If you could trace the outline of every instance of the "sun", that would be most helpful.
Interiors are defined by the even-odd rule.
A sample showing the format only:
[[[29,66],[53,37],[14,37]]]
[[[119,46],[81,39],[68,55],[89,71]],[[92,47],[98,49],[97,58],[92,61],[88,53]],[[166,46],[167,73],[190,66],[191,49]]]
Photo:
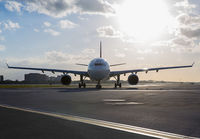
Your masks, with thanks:
[[[173,21],[173,19],[169,12],[167,5],[163,0],[126,0],[122,5],[118,7],[117,12],[117,16],[120,28],[122,32],[131,37],[132,37],[137,40],[142,41],[155,39],[159,37],[164,30],[165,29],[170,27]]]

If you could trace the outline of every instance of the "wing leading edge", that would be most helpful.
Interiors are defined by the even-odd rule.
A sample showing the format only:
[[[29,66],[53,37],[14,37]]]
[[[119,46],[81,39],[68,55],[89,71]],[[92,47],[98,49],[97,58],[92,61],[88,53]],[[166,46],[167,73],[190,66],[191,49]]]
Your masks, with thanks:
[[[19,67],[9,66],[7,63],[7,66],[8,68],[17,69],[32,70],[42,71],[44,74],[44,71],[48,71],[53,73],[58,72],[63,72],[61,73],[66,74],[71,73],[77,75],[75,74],[79,75],[82,75],[88,77],[88,73],[85,71],[81,71],[69,70],[55,69],[40,68],[36,68],[24,67]]]
[[[178,66],[165,67],[151,68],[136,69],[130,70],[115,71],[111,71],[110,73],[110,77],[111,77],[122,74],[130,73],[145,72],[147,73],[149,71],[157,71],[158,72],[160,70],[172,69],[185,68],[193,67],[194,63],[192,65]]]

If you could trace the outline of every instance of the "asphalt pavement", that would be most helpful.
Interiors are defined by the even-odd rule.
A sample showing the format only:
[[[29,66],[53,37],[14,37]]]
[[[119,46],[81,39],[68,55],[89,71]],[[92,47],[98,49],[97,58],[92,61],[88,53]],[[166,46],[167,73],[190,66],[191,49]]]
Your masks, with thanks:
[[[122,128],[116,129],[113,125],[122,124],[133,127],[135,128],[144,128],[149,130],[169,134],[183,135],[183,136],[200,138],[200,86],[195,84],[159,84],[155,85],[145,85],[135,86],[134,88],[126,87],[119,89],[107,88],[99,90],[91,88],[86,89],[70,88],[14,88],[0,89],[0,105],[15,106],[17,108],[29,109],[42,112],[52,113],[60,115],[69,115],[87,118],[109,122],[113,122],[112,127],[105,127],[105,125],[99,125],[91,122],[85,123],[80,120],[76,121],[68,119],[64,119],[48,115],[9,108],[2,107],[0,106],[0,115],[1,121],[0,126],[1,130],[0,138],[80,138],[151,138],[151,136],[140,133],[132,132],[128,130],[122,130]]]

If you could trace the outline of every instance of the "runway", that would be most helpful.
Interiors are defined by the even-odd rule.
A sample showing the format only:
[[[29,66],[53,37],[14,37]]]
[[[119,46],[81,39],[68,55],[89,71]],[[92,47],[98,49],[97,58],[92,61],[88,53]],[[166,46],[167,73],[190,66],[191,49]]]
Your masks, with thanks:
[[[134,88],[115,89],[109,88],[99,90],[93,89],[59,88],[28,88],[6,89],[0,89],[0,117],[5,122],[4,124],[12,125],[9,119],[10,113],[14,113],[12,118],[15,118],[12,120],[23,120],[23,118],[18,118],[19,108],[22,108],[23,114],[19,115],[25,118],[26,123],[25,125],[30,126],[36,124],[32,122],[32,116],[26,119],[27,113],[33,114],[25,110],[37,111],[34,114],[46,116],[44,119],[34,119],[40,121],[36,127],[40,127],[40,123],[49,118],[49,116],[52,117],[50,121],[54,121],[54,127],[64,125],[69,122],[71,126],[64,127],[60,130],[55,129],[54,134],[56,135],[62,131],[62,138],[120,138],[181,138],[200,138],[200,87],[197,85],[189,85],[186,89],[184,84],[171,87],[170,85],[165,84],[158,87],[149,86]],[[61,123],[56,124],[56,118],[59,122],[59,116],[67,116],[78,117],[80,120],[71,120],[69,118],[60,118],[64,121]],[[1,131],[5,131],[0,135],[6,138],[11,138],[7,133],[9,132],[1,125]],[[19,124],[15,127],[26,131],[26,126]],[[40,134],[34,138],[41,138],[47,134],[48,130]],[[20,132],[14,134],[16,134],[27,139],[27,136]],[[1,106],[13,106],[18,109],[6,108]],[[81,122],[82,118],[89,120],[89,123],[85,122]],[[66,132],[73,129],[77,134],[73,135],[72,132]],[[52,116],[43,113],[57,114],[57,116]],[[31,129],[28,133],[32,131],[37,133],[37,129]],[[143,133],[147,130],[151,132],[150,134]],[[91,135],[85,135],[81,132],[89,133]],[[172,136],[164,137],[164,135],[176,135]],[[158,133],[163,136],[155,136]],[[49,133],[52,134],[51,129],[49,129]],[[104,123],[104,126],[97,122]],[[81,133],[79,137],[77,131]],[[139,133],[138,129],[142,129]],[[44,123],[41,127],[46,125]],[[128,129],[123,127],[130,127]],[[88,128],[82,128],[86,126]]]

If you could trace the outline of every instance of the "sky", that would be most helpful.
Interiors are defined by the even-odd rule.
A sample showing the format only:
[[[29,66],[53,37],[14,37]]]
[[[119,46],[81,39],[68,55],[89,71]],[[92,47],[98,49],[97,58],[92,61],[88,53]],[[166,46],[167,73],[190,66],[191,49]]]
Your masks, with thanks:
[[[5,79],[20,80],[24,80],[24,74],[36,71],[27,71],[23,70],[7,69],[6,62],[13,66],[23,66],[47,68],[67,69],[74,70],[81,70],[86,71],[87,67],[75,65],[75,63],[81,63],[88,64],[92,58],[99,57],[99,42],[102,41],[103,47],[103,57],[111,64],[122,63],[126,63],[126,65],[111,68],[111,70],[122,70],[144,68],[158,67],[162,66],[189,65],[195,62],[194,67],[189,69],[183,69],[160,71],[158,72],[138,73],[140,80],[176,81],[187,82],[200,82],[200,0],[105,0],[14,0],[0,0],[0,73]],[[53,76],[52,72],[46,74]],[[123,75],[122,79],[127,80]],[[71,79],[77,79],[76,76]]]

